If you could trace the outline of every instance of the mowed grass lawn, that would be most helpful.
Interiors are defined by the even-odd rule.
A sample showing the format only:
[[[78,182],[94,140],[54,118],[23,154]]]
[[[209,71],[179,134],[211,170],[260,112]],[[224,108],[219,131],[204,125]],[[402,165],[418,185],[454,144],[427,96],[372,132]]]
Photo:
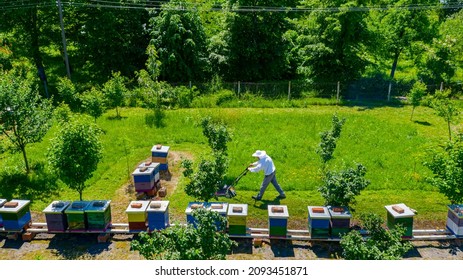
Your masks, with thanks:
[[[385,205],[403,203],[419,211],[416,217],[424,228],[426,224],[445,226],[447,199],[425,180],[432,173],[423,166],[427,149],[447,140],[446,123],[429,108],[419,107],[415,110],[414,121],[410,121],[411,107],[313,106],[306,108],[273,109],[269,108],[213,109],[186,109],[166,111],[165,126],[158,128],[145,124],[146,115],[152,112],[142,109],[122,108],[122,119],[114,119],[115,110],[109,111],[96,122],[105,132],[101,138],[104,147],[103,158],[83,195],[84,199],[117,199],[121,188],[131,180],[130,175],[139,162],[149,158],[152,146],[157,143],[170,146],[170,151],[197,159],[210,154],[210,149],[198,123],[203,117],[210,116],[225,123],[233,135],[229,146],[230,166],[227,177],[229,184],[253,160],[252,153],[258,149],[266,150],[276,164],[278,180],[287,194],[287,199],[279,201],[275,199],[278,194],[270,184],[262,202],[254,203],[251,196],[257,193],[264,174],[247,173],[236,187],[238,195],[234,199],[219,198],[223,202],[249,204],[249,216],[251,220],[267,224],[267,204],[281,204],[288,205],[290,221],[302,226],[307,218],[307,206],[324,204],[317,187],[321,184],[321,161],[315,150],[320,141],[320,132],[330,129],[332,116],[335,112],[346,121],[332,161],[328,164],[330,170],[341,170],[360,162],[367,168],[367,178],[372,182],[356,199],[354,219],[362,213],[373,212],[386,217]],[[59,192],[49,192],[46,185],[43,186],[45,194],[41,196],[21,193],[20,181],[17,186],[10,178],[8,186],[1,185],[0,197],[33,199],[32,210],[40,212],[53,200],[78,200],[78,194],[58,182]],[[183,192],[186,181],[181,174],[178,160],[170,166],[179,181],[175,192],[169,193],[167,199],[171,202],[170,211],[181,223],[188,201],[195,201]],[[42,164],[46,170],[46,152],[54,135],[59,130],[55,125],[41,143],[33,144],[27,148],[30,161],[36,165]],[[17,172],[23,167],[22,154],[1,154],[0,164],[4,174]]]

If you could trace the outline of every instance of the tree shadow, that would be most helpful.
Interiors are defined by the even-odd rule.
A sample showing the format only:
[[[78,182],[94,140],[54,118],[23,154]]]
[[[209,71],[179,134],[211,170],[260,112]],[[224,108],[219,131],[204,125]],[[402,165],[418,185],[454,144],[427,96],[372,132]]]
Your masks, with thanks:
[[[415,119],[414,123],[425,126],[431,126],[431,123],[430,123],[426,121],[416,121]]]
[[[271,249],[275,257],[295,257],[293,245],[291,240],[277,239],[271,239],[270,242]]]
[[[165,113],[162,111],[157,111],[153,113],[149,113],[145,115],[145,124],[151,128],[155,127],[157,128],[161,128],[166,127],[165,117]]]
[[[56,234],[50,241],[47,249],[55,250],[59,256],[61,256],[65,259],[70,260],[74,260],[79,259],[86,255],[93,257],[105,251],[109,251],[109,243],[98,243],[97,236],[99,234],[73,234],[64,233],[60,234]]]
[[[0,173],[0,196],[6,199],[18,198],[34,200],[45,200],[57,195],[59,192],[60,188],[57,183],[57,176],[47,171],[44,163],[40,162],[32,165],[31,171],[28,175],[22,168],[18,167],[5,168]]]
[[[392,99],[391,101],[379,100],[358,100],[352,99],[354,100],[347,100],[343,102],[342,106],[349,107],[360,107],[356,110],[361,111],[372,110],[377,108],[388,107],[399,108],[405,106],[398,100]]]
[[[119,116],[115,115],[117,116],[108,116],[107,119],[110,120],[117,120],[126,119],[129,117],[125,116]]]

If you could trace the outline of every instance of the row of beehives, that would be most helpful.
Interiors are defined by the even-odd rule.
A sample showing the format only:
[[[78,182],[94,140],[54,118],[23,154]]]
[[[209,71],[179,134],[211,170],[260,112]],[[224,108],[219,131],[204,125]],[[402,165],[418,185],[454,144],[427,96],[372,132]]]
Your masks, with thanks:
[[[111,225],[111,200],[94,200],[92,201],[54,201],[43,210],[46,220],[48,232],[79,232],[90,231],[105,232]],[[308,206],[308,228],[312,238],[320,238],[339,237],[340,234],[348,232],[350,228],[351,214],[347,207],[317,206]],[[169,201],[132,201],[125,211],[128,218],[128,226],[130,231],[150,231],[163,229],[170,225],[169,220]],[[203,208],[214,211],[227,218],[228,224],[228,234],[233,235],[247,235],[248,204],[229,204],[225,202],[190,202],[185,210],[187,223],[196,224],[192,214],[195,209]],[[6,231],[21,231],[31,223],[30,200],[12,200],[8,202],[4,199],[0,199],[0,226]],[[398,224],[404,226],[406,230],[404,237],[412,237],[413,231],[413,219],[415,212],[404,204],[386,205],[387,215],[387,226],[391,228]],[[269,236],[280,237],[287,237],[289,212],[286,205],[268,205],[268,222]],[[448,205],[447,228],[458,237],[463,237],[463,205]]]
[[[151,150],[151,160],[146,162],[139,165],[132,174],[135,190],[138,193],[143,193],[149,196],[155,196],[158,192],[160,197],[166,197],[166,189],[161,187],[160,178],[160,170],[168,170],[167,158],[170,146],[163,146],[158,144],[153,146]]]

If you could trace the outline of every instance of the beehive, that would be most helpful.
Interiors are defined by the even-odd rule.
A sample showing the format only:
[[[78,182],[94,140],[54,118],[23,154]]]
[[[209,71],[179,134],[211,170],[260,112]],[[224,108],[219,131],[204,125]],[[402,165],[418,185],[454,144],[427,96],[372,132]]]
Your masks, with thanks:
[[[151,201],[147,209],[148,221],[148,225],[149,231],[157,230],[161,230],[164,229],[170,225],[169,222],[169,201]]]
[[[224,202],[211,202],[210,204],[209,202],[207,209],[213,212],[217,212],[220,215],[225,218],[226,221],[228,207],[228,203]],[[227,226],[223,227],[221,226],[220,221],[216,221],[216,226],[217,230],[225,230]]]
[[[68,223],[68,227],[69,231],[85,231],[87,228],[87,222],[85,210],[90,204],[90,201],[73,201],[70,206],[66,208],[65,212]]]
[[[405,205],[406,204],[400,203],[402,204],[389,205],[385,207],[387,211],[387,227],[392,229],[399,224],[405,227],[405,232],[403,238],[411,238],[413,235],[413,218],[415,214],[410,208]]]
[[[287,233],[287,223],[289,216],[288,209],[286,205],[268,205],[268,214],[269,236],[272,237],[286,237]]]
[[[0,199],[0,209],[7,201],[6,199]],[[0,214],[0,228],[4,227],[3,226],[3,219],[1,213]]]
[[[146,211],[150,201],[131,201],[131,203],[130,203],[125,211],[128,217],[129,230],[134,231],[146,231],[147,227],[147,215]]]
[[[5,230],[16,231],[22,230],[23,228],[31,222],[30,204],[30,200],[13,200],[4,203],[0,210],[0,214],[2,217],[3,222],[3,226]]]
[[[207,203],[203,202],[190,202],[187,207],[185,211],[186,215],[186,220],[188,224],[193,224],[196,228],[196,221],[194,217],[192,215],[193,211],[197,210],[195,209],[207,208]]]
[[[51,232],[55,231],[62,232],[67,230],[68,226],[67,218],[65,212],[67,208],[72,203],[69,201],[54,201],[49,205],[42,211],[45,215],[48,231]]]
[[[246,231],[247,227],[246,224],[246,220],[248,212],[248,205],[246,204],[229,204],[228,207],[227,218],[228,216],[228,228],[229,232],[227,232],[231,235],[246,235]]]
[[[447,229],[451,231],[452,233],[458,237],[463,237],[463,205],[459,204],[461,205],[448,205],[448,212],[446,225]]]
[[[167,160],[168,154],[170,147],[168,146],[163,146],[159,144],[155,145],[151,148],[152,160],[154,162],[160,163],[160,170],[168,170],[168,164]]]
[[[138,168],[144,168],[142,167],[150,168],[154,169],[154,181],[157,182],[160,180],[160,172],[159,174],[160,168],[160,163],[154,162],[146,162],[139,165]]]
[[[348,207],[331,206],[327,206],[327,208],[330,214],[330,227],[331,235],[333,238],[337,238],[341,237],[342,234],[347,234],[350,230],[350,220],[352,216],[348,208]]]
[[[329,238],[330,234],[330,224],[331,216],[329,212],[327,207],[319,206],[308,206],[308,229],[312,239],[324,239]]]
[[[111,222],[111,211],[110,200],[92,200],[88,206],[85,210],[86,217],[87,221],[87,226],[88,230],[93,231],[97,231],[106,230],[110,226]]]
[[[156,169],[154,168],[143,167],[139,167],[134,170],[132,174],[135,190],[137,192],[146,192],[151,191],[154,189],[155,185],[155,177],[156,177],[155,173]],[[158,176],[159,178],[159,174],[158,172]]]

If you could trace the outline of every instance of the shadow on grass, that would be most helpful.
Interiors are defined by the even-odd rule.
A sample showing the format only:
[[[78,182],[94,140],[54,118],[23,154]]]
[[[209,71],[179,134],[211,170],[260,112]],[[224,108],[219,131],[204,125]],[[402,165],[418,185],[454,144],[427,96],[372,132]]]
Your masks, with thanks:
[[[162,111],[156,111],[153,113],[149,113],[145,115],[145,124],[149,126],[151,128],[155,127],[158,128],[162,128],[166,126],[165,117],[165,113]]]
[[[50,241],[47,249],[55,250],[56,254],[68,260],[85,259],[87,255],[91,258],[105,251],[109,250],[109,243],[98,243],[97,238],[98,234],[71,234],[63,233],[61,234],[56,234]]]
[[[431,126],[431,123],[430,123],[426,121],[422,122],[424,121],[414,121],[414,123],[425,126]]]
[[[274,200],[269,200],[263,199],[259,201],[258,200],[254,200],[254,202],[253,206],[256,208],[262,209],[266,210],[268,207],[268,205],[280,205],[280,199],[276,198],[272,199]]]
[[[359,110],[357,111],[363,111],[370,110],[383,107],[388,107],[399,108],[405,106],[398,100],[392,100],[388,102],[389,101],[381,100],[347,100],[343,102],[341,106],[350,107],[361,107],[357,109]]]
[[[123,116],[108,116],[107,119],[110,120],[117,120],[126,119],[129,117]]]
[[[57,177],[54,175],[49,173],[43,163],[36,163],[32,165],[30,173],[28,175],[22,168],[18,167],[5,168],[0,173],[0,196],[6,199],[11,199],[16,198],[20,199],[41,200],[45,200],[57,194],[58,194],[60,188],[57,183]]]

